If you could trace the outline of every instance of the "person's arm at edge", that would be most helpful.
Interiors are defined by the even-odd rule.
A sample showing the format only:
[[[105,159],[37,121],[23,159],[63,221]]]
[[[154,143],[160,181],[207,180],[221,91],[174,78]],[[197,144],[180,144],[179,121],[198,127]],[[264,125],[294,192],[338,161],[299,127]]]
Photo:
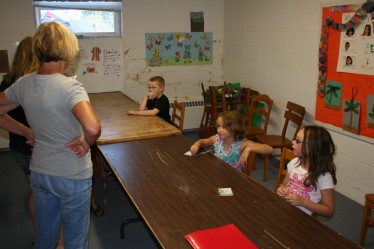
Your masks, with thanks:
[[[156,116],[159,112],[160,111],[156,108],[155,108],[151,110],[144,110],[140,111],[139,109],[139,111],[133,110],[129,111],[128,114],[133,115],[150,116]]]
[[[7,114],[9,111],[14,109],[19,105],[17,104],[9,101],[6,96],[4,92],[0,92],[0,128],[9,132],[26,137],[28,139],[27,143],[31,145],[33,145],[34,141],[34,138],[32,132],[30,128],[15,120],[8,115]]]
[[[248,158],[251,152],[252,153],[266,154],[270,154],[273,152],[273,148],[270,146],[266,144],[258,143],[255,142],[250,140],[244,140],[241,146],[240,151],[241,151],[240,164],[242,167],[246,166]]]
[[[89,150],[91,145],[94,145],[96,141],[99,137],[101,133],[101,125],[100,121],[96,115],[90,103],[86,101],[82,101],[74,105],[72,111],[75,116],[80,123],[82,127],[84,135],[77,138],[67,144],[66,146],[73,150],[76,155],[80,157],[86,154]]]
[[[128,115],[134,115],[151,116],[156,116],[160,111],[156,108],[155,108],[151,110],[147,110],[146,108],[147,102],[150,97],[148,93],[143,99],[139,107],[139,110],[132,110],[128,111]]]
[[[276,192],[280,197],[285,198],[288,193],[288,192],[286,187],[289,179],[289,175],[290,176],[288,172],[287,173],[285,177],[284,177],[283,181],[278,188]]]
[[[146,106],[149,96],[148,98],[148,94],[146,94],[141,103],[140,102],[139,111],[143,111],[146,110]]]
[[[100,136],[101,132],[101,124],[99,119],[93,109],[90,103],[86,101],[82,101],[73,106],[73,110],[72,108],[73,113],[80,123],[82,127],[84,133],[85,139],[89,146],[93,145]]]
[[[28,127],[10,117],[9,115],[5,114],[0,114],[0,128],[7,131],[18,135],[23,136],[27,139],[26,143],[32,146],[34,145],[34,138],[32,132],[32,130]]]
[[[210,137],[205,139],[201,139],[195,142],[190,148],[191,154],[194,155],[199,151],[201,147],[211,146],[215,144],[216,142],[216,136],[214,135]]]
[[[315,214],[327,217],[332,217],[334,213],[335,209],[335,191],[332,187],[331,189],[327,189],[321,190],[321,202],[319,203],[314,202],[310,200],[302,198],[303,197],[297,196],[300,198],[299,202],[291,203],[295,205],[299,205],[302,206],[311,211]]]
[[[250,140],[244,140],[241,146],[241,151],[244,152],[244,150],[249,150],[247,151],[261,154],[270,154],[273,152],[273,148],[267,144],[258,143]]]

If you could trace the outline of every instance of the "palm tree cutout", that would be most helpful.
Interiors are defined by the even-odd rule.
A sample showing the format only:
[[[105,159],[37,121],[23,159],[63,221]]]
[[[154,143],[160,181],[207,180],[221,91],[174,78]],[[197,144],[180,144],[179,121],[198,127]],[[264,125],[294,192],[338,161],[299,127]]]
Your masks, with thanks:
[[[371,109],[371,113],[368,107],[368,115],[369,117],[367,119],[367,127],[370,128],[374,129],[374,121],[373,123],[374,117],[374,104],[373,104]]]
[[[332,95],[333,95],[337,98],[338,96],[337,91],[341,89],[339,86],[328,85],[325,87],[329,88],[326,92],[326,97],[329,103],[331,103],[332,99]],[[327,97],[328,96],[330,97]]]
[[[350,112],[349,125],[347,126],[352,127],[352,119],[353,113],[358,114],[359,114],[359,111],[356,109],[359,107],[360,103],[354,103],[354,97],[357,95],[358,91],[357,87],[353,87],[352,90],[352,97],[350,101],[345,100],[346,108],[345,107],[344,112]]]
[[[370,118],[373,118],[374,120],[374,105],[373,103],[372,112],[368,114]]]

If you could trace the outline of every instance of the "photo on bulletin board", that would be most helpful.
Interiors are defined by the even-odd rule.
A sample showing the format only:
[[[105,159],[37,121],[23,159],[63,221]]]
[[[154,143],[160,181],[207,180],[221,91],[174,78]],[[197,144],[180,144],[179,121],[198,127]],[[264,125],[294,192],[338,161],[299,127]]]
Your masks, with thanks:
[[[362,21],[359,25],[350,28],[340,34],[340,43],[339,58],[337,68],[337,72],[344,72],[369,75],[374,75],[374,36],[372,33],[372,20],[369,14]],[[340,21],[343,23],[349,20],[354,16],[354,11],[349,13],[343,13]]]
[[[340,109],[340,104],[342,88],[342,84],[340,82],[328,81],[327,80],[325,95],[324,106],[331,109],[338,110]]]
[[[179,66],[202,65],[213,65],[213,34],[210,32],[178,32],[174,33],[145,33],[145,42],[146,60],[147,66],[153,67],[168,66]]]

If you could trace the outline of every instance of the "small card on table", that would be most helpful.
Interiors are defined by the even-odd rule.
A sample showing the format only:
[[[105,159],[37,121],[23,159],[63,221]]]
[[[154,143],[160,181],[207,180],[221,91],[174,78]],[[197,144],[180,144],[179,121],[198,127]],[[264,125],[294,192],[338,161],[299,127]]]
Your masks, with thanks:
[[[231,188],[218,188],[218,192],[220,196],[233,196],[233,193]]]

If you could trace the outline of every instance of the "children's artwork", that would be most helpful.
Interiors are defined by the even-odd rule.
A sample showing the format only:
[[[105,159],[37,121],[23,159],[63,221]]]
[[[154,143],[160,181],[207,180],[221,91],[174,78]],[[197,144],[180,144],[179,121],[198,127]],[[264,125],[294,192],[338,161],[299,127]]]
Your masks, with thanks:
[[[328,80],[326,86],[326,88],[324,98],[324,106],[331,109],[338,110],[340,109],[340,102],[342,90],[342,85],[341,83]]]
[[[368,95],[367,96],[367,127],[370,128],[374,129],[374,95],[370,94]]]
[[[360,108],[360,102],[354,100],[355,96],[356,96],[358,91],[356,87],[352,87],[352,98],[349,100],[345,100],[344,102],[343,115],[343,127],[342,125],[343,130],[349,131],[353,133],[358,134],[359,132],[359,128]]]
[[[338,72],[344,72],[370,75],[374,75],[374,36],[372,28],[372,20],[370,15],[367,15],[365,19],[361,21],[359,25],[348,28],[345,32],[341,32],[340,39],[340,45],[338,62],[337,69]],[[342,23],[346,22],[350,20],[354,17],[355,13],[342,13]]]
[[[213,64],[213,36],[211,32],[189,32],[185,33],[181,32],[175,33],[145,33],[145,40],[146,62],[149,67],[169,66],[203,65],[209,65]]]

